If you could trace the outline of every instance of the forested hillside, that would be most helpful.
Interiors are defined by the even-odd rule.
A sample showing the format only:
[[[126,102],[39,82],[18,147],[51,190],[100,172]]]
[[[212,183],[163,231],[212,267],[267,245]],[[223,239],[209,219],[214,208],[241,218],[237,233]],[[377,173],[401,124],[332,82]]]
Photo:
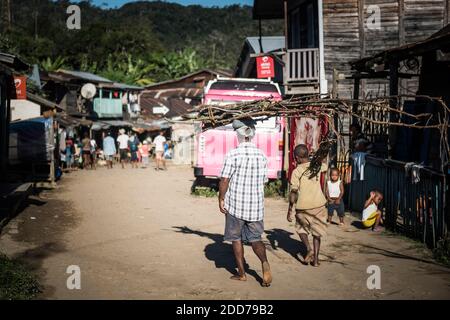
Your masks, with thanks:
[[[66,10],[71,1],[29,0],[10,0],[12,22],[9,28],[3,22],[0,49],[18,54],[31,63],[40,63],[45,69],[52,70],[62,67],[94,72],[118,81],[143,84],[172,78],[203,67],[233,69],[245,37],[258,35],[258,22],[251,20],[251,7],[234,5],[222,8],[215,7],[187,6],[160,1],[152,2],[145,1],[130,3],[116,9],[104,9],[86,1],[79,4],[81,11],[81,30],[69,30],[66,26],[67,15]],[[277,21],[263,23],[263,35],[282,35],[282,24]]]

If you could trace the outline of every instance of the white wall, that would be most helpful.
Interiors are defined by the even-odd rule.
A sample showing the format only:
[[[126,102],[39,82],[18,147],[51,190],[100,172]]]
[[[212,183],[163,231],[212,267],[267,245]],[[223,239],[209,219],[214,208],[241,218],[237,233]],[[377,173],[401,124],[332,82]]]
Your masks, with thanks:
[[[37,104],[27,100],[22,100],[12,99],[11,102],[11,121],[18,120],[24,120],[32,118],[39,117],[41,114],[41,109],[40,105]]]

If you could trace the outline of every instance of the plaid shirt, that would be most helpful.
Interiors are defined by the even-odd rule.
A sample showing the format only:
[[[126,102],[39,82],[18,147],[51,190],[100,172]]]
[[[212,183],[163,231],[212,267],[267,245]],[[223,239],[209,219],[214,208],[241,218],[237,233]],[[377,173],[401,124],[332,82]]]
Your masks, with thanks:
[[[231,215],[246,221],[261,221],[264,217],[264,183],[268,181],[267,174],[267,160],[263,152],[250,142],[244,142],[234,149],[228,152],[225,157],[223,167],[221,173],[221,178],[230,178],[229,187],[225,196],[225,207]]]

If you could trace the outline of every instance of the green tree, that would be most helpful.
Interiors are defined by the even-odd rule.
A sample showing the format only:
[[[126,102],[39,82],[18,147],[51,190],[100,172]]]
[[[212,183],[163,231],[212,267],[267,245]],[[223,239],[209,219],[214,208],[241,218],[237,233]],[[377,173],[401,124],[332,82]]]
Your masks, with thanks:
[[[54,60],[50,57],[48,57],[40,62],[40,67],[46,71],[57,71],[58,69],[65,68],[66,64],[66,58],[61,56],[57,56]]]

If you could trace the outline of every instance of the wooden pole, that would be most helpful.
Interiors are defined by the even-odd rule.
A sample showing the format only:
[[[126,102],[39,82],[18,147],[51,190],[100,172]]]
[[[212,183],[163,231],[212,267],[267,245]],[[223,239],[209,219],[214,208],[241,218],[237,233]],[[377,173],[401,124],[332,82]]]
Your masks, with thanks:
[[[288,5],[287,0],[284,0],[284,30],[285,42],[285,46],[286,52],[288,49],[288,43],[289,45],[288,36]]]
[[[399,79],[398,75],[399,61],[394,60],[389,63],[389,92],[391,97],[398,95],[398,91]],[[392,157],[395,150],[394,149],[396,142],[396,128],[390,127],[388,130],[389,142],[388,146],[389,156]],[[398,98],[391,98],[389,103],[391,108],[398,108],[399,100]],[[398,114],[390,112],[389,115],[389,122],[398,122]]]
[[[338,150],[338,145],[337,138],[336,134],[333,134],[333,139],[336,139],[336,141],[332,146],[330,150],[330,156],[332,160],[332,163],[336,168],[338,164],[337,160]],[[339,76],[338,72],[336,68],[333,68],[333,73],[332,98],[337,100],[338,96],[338,82]],[[338,130],[338,118],[337,114],[334,114],[333,117],[334,126],[335,130]]]
[[[399,45],[403,45],[405,42],[405,36],[404,17],[404,0],[399,0],[398,3],[398,31],[399,41]]]
[[[260,53],[264,53],[262,42],[262,21],[260,17],[259,20],[259,39]]]
[[[357,76],[354,80],[353,98],[354,100],[358,100],[359,99],[360,91],[360,85],[361,79],[358,77]],[[358,109],[358,103],[354,103],[352,106],[352,113],[357,113]],[[354,116],[352,116],[352,122],[350,123],[355,123],[357,120],[358,119]]]

